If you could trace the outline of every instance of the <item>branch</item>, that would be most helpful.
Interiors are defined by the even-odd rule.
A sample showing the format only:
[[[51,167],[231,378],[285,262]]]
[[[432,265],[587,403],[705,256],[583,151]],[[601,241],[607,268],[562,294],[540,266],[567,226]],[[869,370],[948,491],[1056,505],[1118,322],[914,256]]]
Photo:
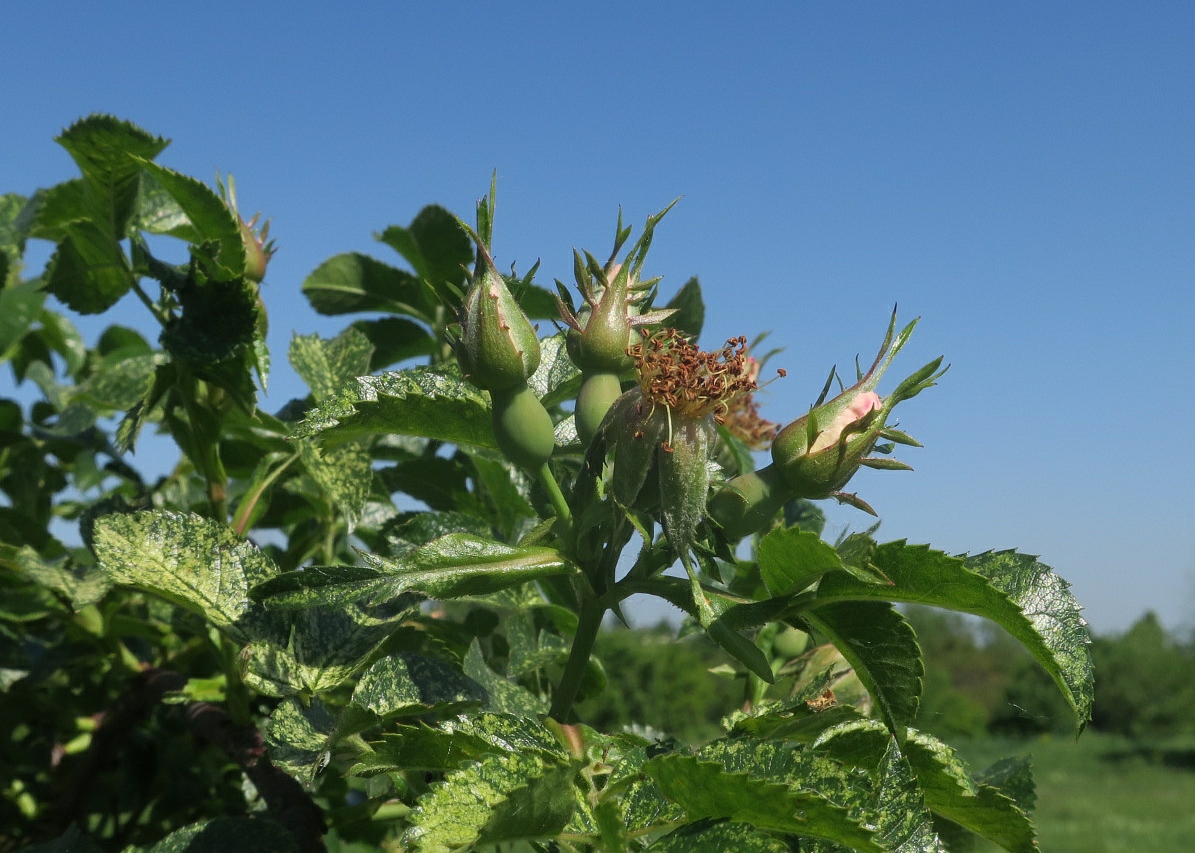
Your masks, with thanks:
[[[188,681],[184,675],[157,669],[149,669],[134,677],[128,688],[102,716],[99,726],[93,733],[89,745],[62,786],[62,794],[39,822],[38,835],[44,839],[58,838],[73,822],[86,823],[80,819],[85,797],[95,789],[99,775],[114,763],[132,732],[144,721],[167,693],[183,689]]]

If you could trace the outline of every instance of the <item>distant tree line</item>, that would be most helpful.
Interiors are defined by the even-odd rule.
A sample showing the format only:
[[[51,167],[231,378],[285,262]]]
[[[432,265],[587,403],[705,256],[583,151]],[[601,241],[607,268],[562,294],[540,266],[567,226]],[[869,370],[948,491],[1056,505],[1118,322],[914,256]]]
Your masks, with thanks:
[[[1012,638],[993,626],[952,613],[924,608],[910,608],[907,614],[926,656],[926,673],[918,726],[942,737],[1025,736],[1073,730],[1073,719],[1047,675]],[[652,628],[606,630],[600,637],[596,648],[614,688],[591,702],[586,714],[598,725],[610,729],[636,721],[685,742],[698,742],[717,735],[722,717],[743,703],[743,680],[710,677],[708,672],[727,661],[717,648],[699,637],[680,643],[664,642],[676,629],[663,623]],[[1096,670],[1096,701],[1092,729],[1139,739],[1195,733],[1195,638],[1173,636],[1150,611],[1124,632],[1096,636],[1092,647]],[[793,684],[782,679],[769,695],[781,697]]]

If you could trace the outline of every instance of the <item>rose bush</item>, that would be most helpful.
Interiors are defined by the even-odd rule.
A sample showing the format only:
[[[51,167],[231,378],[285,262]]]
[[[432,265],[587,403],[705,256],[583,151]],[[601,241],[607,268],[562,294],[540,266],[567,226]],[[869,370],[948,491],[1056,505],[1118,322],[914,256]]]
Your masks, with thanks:
[[[555,294],[493,264],[494,185],[470,227],[435,205],[378,235],[404,267],[358,253],[337,254],[309,274],[300,289],[322,315],[362,315],[335,336],[296,335],[287,356],[311,393],[270,413],[257,400],[270,370],[258,261],[228,196],[154,162],[168,142],[111,116],[91,116],[59,136],[81,173],[28,198],[8,194],[0,207],[0,349],[20,389],[0,403],[0,585],[0,790],[0,850],[363,850],[941,851],[980,835],[1015,853],[1034,851],[1032,780],[1026,762],[1007,762],[974,774],[946,744],[913,728],[924,675],[917,640],[898,604],[918,602],[995,621],[1031,652],[1083,726],[1091,713],[1092,675],[1086,629],[1064,581],[1036,558],[1007,551],[958,556],[856,532],[830,544],[809,528],[809,499],[860,500],[842,491],[861,466],[900,467],[885,452],[913,440],[887,423],[893,409],[941,377],[940,358],[881,395],[877,383],[914,328],[891,325],[874,365],[856,384],[776,433],[753,399],[760,371],[741,337],[712,352],[696,345],[704,309],[695,279],[659,308],[659,279],[642,276],[656,215],[621,259],[631,230],[618,223],[610,262],[576,255],[579,308],[562,284]],[[579,702],[608,688],[593,641],[631,595],[655,595],[683,613],[682,634],[717,644],[740,698],[711,742],[686,745],[656,730],[597,731],[576,714]],[[119,324],[86,343],[47,293],[75,312],[102,313],[132,292],[160,331],[156,343]],[[143,476],[129,454],[148,430],[172,441],[178,457],[163,477]],[[27,276],[22,262],[31,239],[53,247],[49,265]],[[755,472],[751,450],[771,443],[772,463]]]

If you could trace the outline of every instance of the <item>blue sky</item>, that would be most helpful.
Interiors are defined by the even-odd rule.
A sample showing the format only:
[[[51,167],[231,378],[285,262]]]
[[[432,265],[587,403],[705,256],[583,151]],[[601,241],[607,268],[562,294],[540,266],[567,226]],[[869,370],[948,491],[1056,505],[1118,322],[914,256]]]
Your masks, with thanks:
[[[50,139],[79,116],[107,111],[174,140],[158,162],[208,180],[217,170],[234,172],[243,209],[269,215],[280,246],[265,287],[277,363],[292,332],[334,334],[340,325],[311,313],[297,289],[305,276],[329,255],[356,249],[395,261],[370,235],[435,201],[466,215],[496,169],[500,180],[494,249],[502,264],[542,262],[541,281],[570,280],[573,247],[607,253],[619,205],[634,224],[683,195],[657,232],[647,270],[664,277],[664,295],[698,274],[709,306],[703,344],[768,330],[790,375],[767,389],[765,415],[787,421],[808,408],[830,367],[873,355],[893,304],[923,322],[880,391],[939,353],[954,365],[938,387],[901,406],[901,425],[927,445],[903,454],[916,473],[865,472],[852,485],[881,512],[881,538],[905,538],[954,552],[1014,548],[1037,555],[1071,581],[1096,631],[1122,630],[1148,608],[1176,629],[1195,627],[1195,459],[1181,436],[1195,416],[1190,382],[1195,296],[1195,6],[1187,3],[455,3],[94,3],[45,1],[8,8],[0,62],[6,118],[0,149],[0,191],[29,192],[72,176],[72,163]],[[303,392],[297,378],[279,367],[267,406]],[[868,522],[854,510],[828,506],[834,531]],[[142,311],[132,300],[119,306],[122,322],[139,321]]]

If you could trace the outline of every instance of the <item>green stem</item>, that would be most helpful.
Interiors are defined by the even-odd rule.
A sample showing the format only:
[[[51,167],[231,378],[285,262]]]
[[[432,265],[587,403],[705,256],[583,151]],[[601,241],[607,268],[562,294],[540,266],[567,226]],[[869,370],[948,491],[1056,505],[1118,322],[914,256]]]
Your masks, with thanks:
[[[181,369],[178,389],[187,417],[192,437],[193,451],[197,458],[193,459],[205,479],[213,518],[222,522],[227,521],[227,477],[219,454],[218,431],[210,428],[215,416],[197,400],[198,382],[187,370]]]
[[[573,530],[571,509],[551,471],[550,465],[546,461],[537,473],[537,478],[544,489],[556,515],[556,532],[567,544],[567,549],[571,550],[573,546],[572,535]]]
[[[240,658],[240,647],[221,635],[214,629],[210,629],[211,640],[220,655],[225,678],[225,706],[232,721],[237,725],[253,725],[248,692],[241,675]]]
[[[239,505],[231,525],[239,536],[243,536],[248,525],[251,515],[265,492],[289,466],[299,458],[299,454],[295,453],[276,468],[250,493],[245,495]]]
[[[134,281],[131,288],[134,293],[143,303],[158,322],[165,328],[168,318],[149,297],[142,288],[139,282]]]
[[[560,722],[566,722],[579,691],[606,609],[597,599],[587,598],[582,603],[579,615],[579,622],[563,675],[555,693],[550,711],[550,716]]]

